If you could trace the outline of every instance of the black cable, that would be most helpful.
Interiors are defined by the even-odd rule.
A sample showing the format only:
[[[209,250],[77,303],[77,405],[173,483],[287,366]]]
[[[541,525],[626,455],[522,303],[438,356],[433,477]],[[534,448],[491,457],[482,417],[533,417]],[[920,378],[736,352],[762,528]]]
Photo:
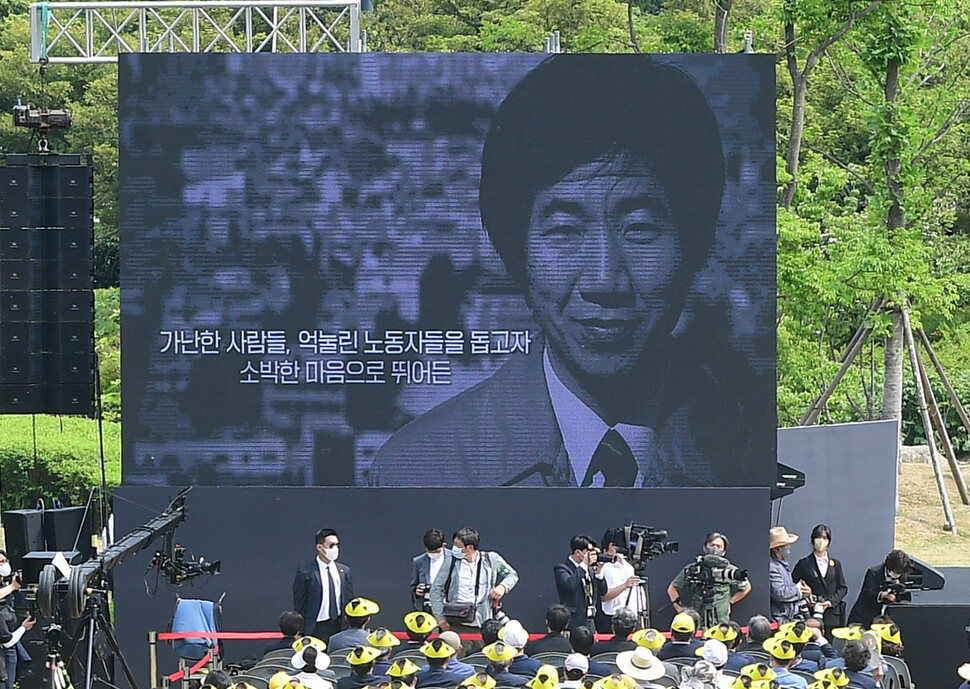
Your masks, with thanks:
[[[94,355],[95,376],[96,412],[98,427],[101,479],[100,511],[101,525],[105,532],[105,542],[109,538],[108,530],[107,497],[106,465],[104,444],[103,415],[102,386],[100,372],[100,361],[96,349]]]

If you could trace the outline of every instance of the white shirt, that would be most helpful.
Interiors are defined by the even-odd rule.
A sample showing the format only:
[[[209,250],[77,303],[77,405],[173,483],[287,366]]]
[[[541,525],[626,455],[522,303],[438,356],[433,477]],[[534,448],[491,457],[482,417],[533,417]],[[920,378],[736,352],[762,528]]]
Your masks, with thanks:
[[[436,556],[429,554],[430,569],[429,584],[435,581],[438,573],[440,570],[444,561],[444,552],[442,552]]]
[[[583,481],[593,456],[605,434],[612,428],[622,436],[630,448],[639,468],[634,485],[639,485],[643,480],[646,462],[654,445],[655,433],[649,427],[620,423],[611,427],[570,390],[564,384],[553,369],[547,348],[543,355],[543,364],[546,382],[555,415],[577,484]],[[600,472],[593,476],[592,487],[604,486],[604,478]]]
[[[820,558],[816,552],[815,555],[815,560],[819,571],[823,579],[826,576],[829,564],[829,560],[826,553],[825,557]]]
[[[622,592],[610,600],[600,602],[604,614],[611,616],[615,614],[616,610],[626,606],[638,614],[646,609],[643,588],[635,587]],[[600,577],[606,581],[607,591],[622,584],[635,575],[632,565],[619,555],[613,563],[606,563],[601,567]]]
[[[481,554],[476,552],[476,557],[474,561],[470,562],[464,558],[459,561],[457,569],[458,571],[458,597],[456,602],[472,602],[477,603],[481,597],[479,594],[483,585],[487,585],[487,575],[483,570],[479,581],[478,592],[474,591],[476,575],[478,571],[478,566]]]
[[[332,576],[337,604],[339,606],[341,599],[341,581],[339,572],[334,562],[326,564],[318,556],[316,559],[321,579],[322,589],[322,597],[321,606],[317,616],[317,621],[325,621],[340,617],[341,610],[333,611],[330,610],[329,589],[328,577]]]

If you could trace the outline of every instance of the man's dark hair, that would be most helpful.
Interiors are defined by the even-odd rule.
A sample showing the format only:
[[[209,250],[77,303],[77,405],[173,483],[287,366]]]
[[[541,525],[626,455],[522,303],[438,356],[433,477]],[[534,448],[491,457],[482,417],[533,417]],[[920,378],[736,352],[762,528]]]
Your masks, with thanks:
[[[453,536],[453,540],[456,539],[460,540],[465,546],[471,546],[478,550],[480,544],[479,533],[474,528],[466,526],[456,531]]]
[[[280,616],[278,620],[279,629],[284,636],[294,636],[302,631],[304,624],[304,618],[300,613],[293,611],[284,611]]]
[[[227,689],[231,683],[229,674],[225,671],[221,670],[213,670],[205,675],[203,682],[204,685],[212,686],[216,689]]]
[[[764,615],[755,615],[748,620],[748,639],[753,642],[761,643],[771,637],[773,633],[770,622]]]
[[[591,631],[586,625],[576,627],[571,631],[569,640],[572,650],[588,657],[594,644],[594,637]]]
[[[426,659],[428,664],[430,668],[444,668],[451,657],[435,658],[437,657],[427,657]]]
[[[426,550],[431,551],[435,551],[441,548],[444,543],[444,535],[442,531],[438,529],[430,529],[423,535],[423,543]]]
[[[744,635],[740,624],[733,620],[729,620],[728,624],[736,633],[736,637],[732,640],[726,643],[728,650],[732,650],[740,645],[744,639]]]
[[[689,75],[664,61],[639,55],[635,61],[618,55],[551,57],[530,72],[508,93],[493,119],[483,147],[479,200],[483,225],[513,280],[526,285],[526,237],[536,193],[551,186],[580,166],[611,156],[629,158],[632,165],[647,167],[665,191],[672,219],[681,239],[681,272],[685,279],[702,266],[712,245],[724,188],[724,156],[717,121],[703,93]]]
[[[610,528],[605,531],[600,544],[602,549],[606,549],[609,547],[610,543],[619,544],[625,543],[625,535],[623,529],[619,528]]]
[[[363,628],[368,621],[371,620],[369,616],[358,617],[344,614],[347,624],[348,628]]]
[[[913,570],[913,564],[908,554],[903,551],[898,549],[894,549],[885,557],[884,565],[886,569],[906,574]]]
[[[573,536],[570,540],[570,553],[574,552],[577,550],[585,550],[596,543],[590,536],[580,534]]]
[[[503,624],[498,620],[494,619],[490,619],[483,622],[481,626],[481,633],[483,645],[488,645],[497,641],[498,641],[498,631],[502,628]]]
[[[720,532],[714,531],[705,535],[704,540],[702,546],[705,546],[713,540],[718,538],[723,540],[725,548],[725,553],[727,550],[729,545],[729,541],[726,535]]]
[[[359,665],[352,665],[351,667],[354,673],[358,675],[365,675],[373,671],[376,663],[376,658],[375,660]]]
[[[564,671],[566,679],[570,681],[576,681],[581,679],[586,673],[580,668],[575,668],[573,669],[565,669]]]
[[[316,534],[315,539],[315,543],[319,545],[323,545],[327,537],[332,536],[337,536],[337,532],[331,528],[321,528]]]
[[[867,666],[870,660],[871,656],[869,649],[863,642],[856,640],[848,640],[843,648],[842,656],[846,670],[857,672],[864,670]]]
[[[567,628],[571,617],[570,613],[566,607],[560,604],[552,604],[547,610],[545,618],[548,628],[551,633],[560,633]]]
[[[614,613],[612,620],[612,627],[615,637],[623,639],[627,639],[632,632],[636,629],[638,622],[638,618],[635,612],[631,609],[627,607],[620,607]]]
[[[828,539],[831,546],[832,538],[832,532],[829,526],[825,524],[817,524],[812,530],[810,538],[813,540],[817,538],[823,537]]]

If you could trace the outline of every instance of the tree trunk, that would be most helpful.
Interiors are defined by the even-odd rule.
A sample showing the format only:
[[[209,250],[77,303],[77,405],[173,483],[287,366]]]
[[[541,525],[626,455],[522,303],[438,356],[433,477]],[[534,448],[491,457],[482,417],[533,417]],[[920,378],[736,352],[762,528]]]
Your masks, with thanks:
[[[803,134],[808,77],[808,64],[804,73],[798,69],[795,53],[795,39],[794,24],[785,24],[786,46],[786,60],[793,87],[791,129],[789,135],[786,153],[786,172],[791,176],[782,192],[781,204],[786,210],[790,210],[795,195],[799,157]]]
[[[633,51],[638,54],[642,52],[638,41],[634,20],[634,0],[628,0],[627,4],[627,8],[629,31]]]
[[[901,164],[901,152],[895,151],[886,156],[885,169],[890,206],[887,218],[887,229],[892,241],[892,234],[905,226],[905,213],[903,205],[904,189],[900,178]],[[884,91],[887,106],[885,120],[886,130],[891,129],[895,121],[894,108],[898,96],[899,60],[889,60],[887,64],[886,79]]]
[[[891,311],[893,327],[892,336],[886,341],[884,356],[884,373],[883,392],[880,416],[882,420],[901,420],[902,392],[903,387],[904,335],[902,312],[899,307],[893,307]]]
[[[728,53],[728,21],[730,12],[733,4],[733,0],[715,0],[714,44],[716,53]]]

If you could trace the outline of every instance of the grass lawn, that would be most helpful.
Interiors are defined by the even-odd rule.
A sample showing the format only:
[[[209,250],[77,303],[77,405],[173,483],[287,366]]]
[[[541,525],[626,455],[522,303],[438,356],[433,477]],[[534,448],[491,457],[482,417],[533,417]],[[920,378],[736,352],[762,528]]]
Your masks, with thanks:
[[[943,530],[944,515],[931,464],[904,463],[899,480],[899,506],[896,519],[896,546],[934,566],[970,566],[970,507],[962,504],[947,464],[944,459],[945,481],[957,525],[957,536]],[[965,480],[970,482],[970,467],[963,465],[962,472]]]

